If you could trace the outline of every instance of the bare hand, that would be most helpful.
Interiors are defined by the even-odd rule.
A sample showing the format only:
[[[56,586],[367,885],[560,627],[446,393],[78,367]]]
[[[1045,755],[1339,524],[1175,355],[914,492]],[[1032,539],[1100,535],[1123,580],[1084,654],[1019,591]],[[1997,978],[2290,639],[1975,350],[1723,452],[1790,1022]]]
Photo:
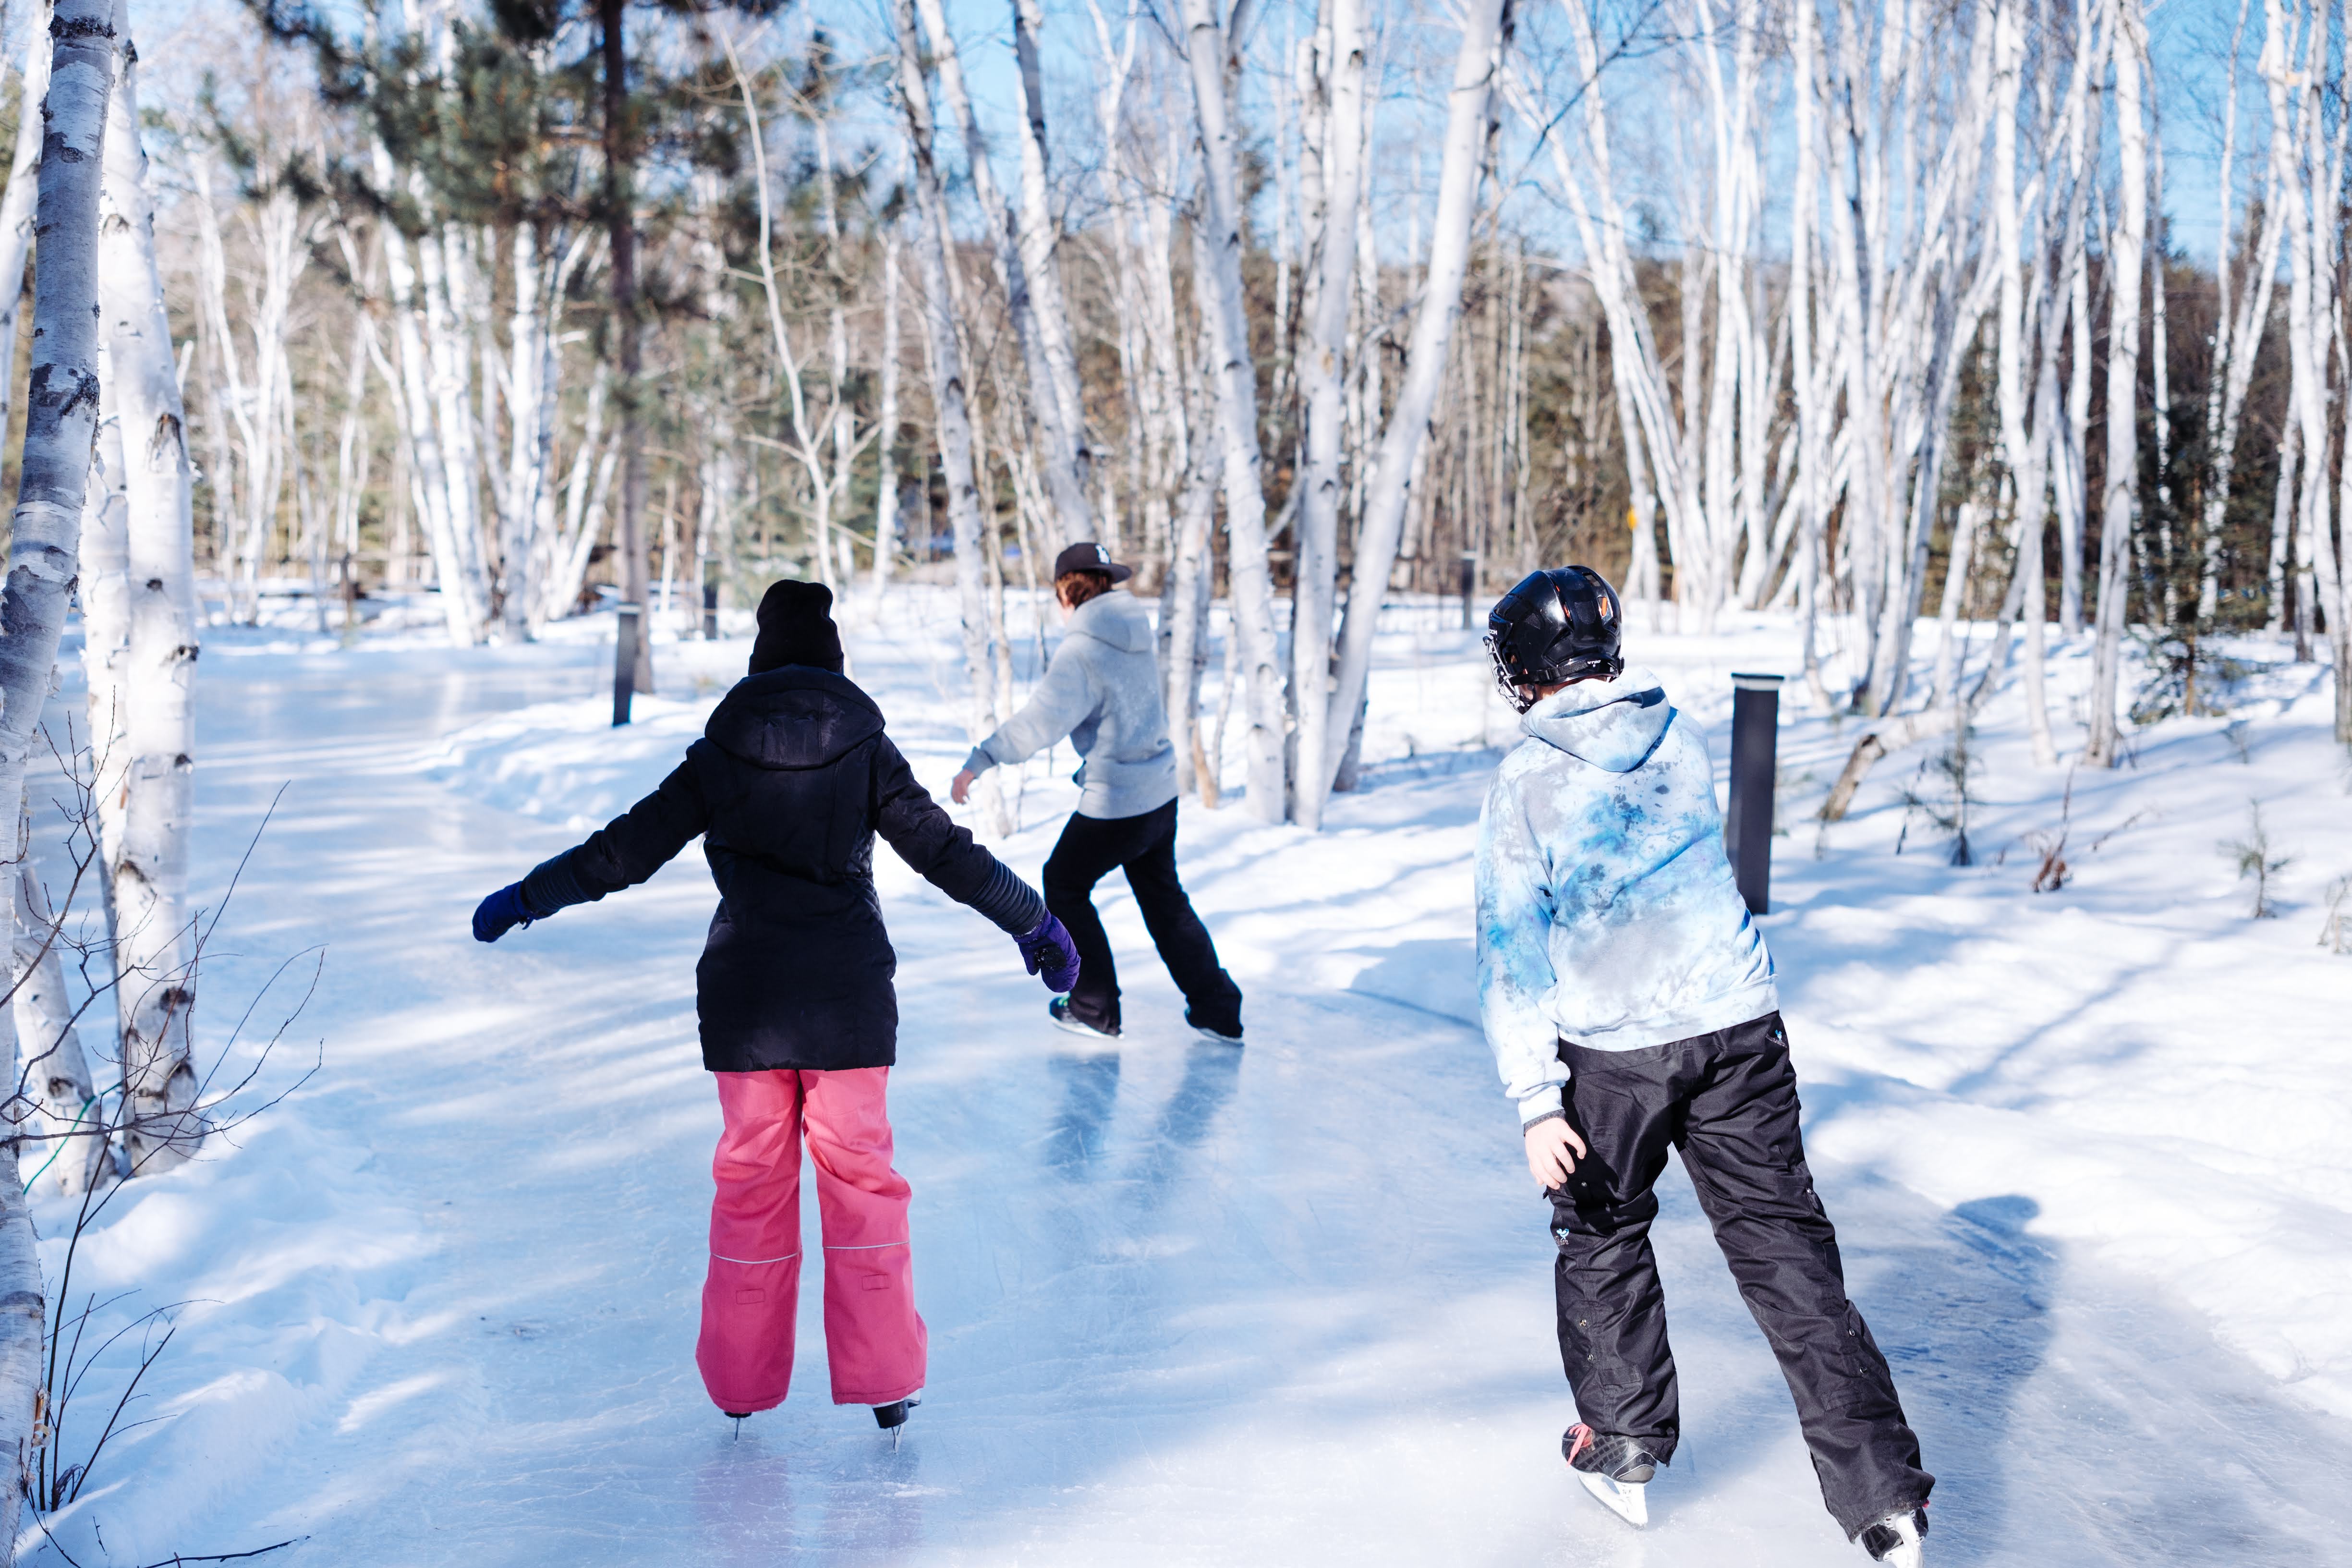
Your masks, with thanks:
[[[971,784],[978,776],[969,768],[958,772],[950,784],[950,795],[953,803],[960,805],[966,804]]]
[[[1547,1190],[1563,1187],[1575,1169],[1575,1160],[1587,1155],[1587,1145],[1565,1119],[1553,1117],[1527,1128],[1524,1135],[1528,1163],[1533,1175]]]

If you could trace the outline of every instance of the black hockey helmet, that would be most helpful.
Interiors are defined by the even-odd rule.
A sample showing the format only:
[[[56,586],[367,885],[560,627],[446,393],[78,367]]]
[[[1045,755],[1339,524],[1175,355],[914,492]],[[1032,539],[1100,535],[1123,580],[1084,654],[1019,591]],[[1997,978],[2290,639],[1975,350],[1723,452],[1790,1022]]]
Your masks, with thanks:
[[[1521,689],[1588,678],[1612,679],[1622,672],[1622,605],[1612,586],[1597,572],[1581,564],[1531,573],[1497,601],[1488,616],[1487,647],[1499,687],[1515,710],[1524,713],[1535,703]]]

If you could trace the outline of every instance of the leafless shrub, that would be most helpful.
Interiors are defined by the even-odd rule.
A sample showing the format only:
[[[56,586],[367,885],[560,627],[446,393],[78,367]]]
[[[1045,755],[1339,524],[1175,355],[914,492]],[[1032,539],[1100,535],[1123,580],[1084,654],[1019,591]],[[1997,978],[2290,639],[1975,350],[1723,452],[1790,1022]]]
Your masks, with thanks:
[[[2060,824],[2054,830],[2039,831],[2027,835],[2027,843],[2040,857],[2031,889],[2037,893],[2056,891],[2063,888],[2072,875],[2072,868],[2065,857],[2071,826],[2071,801],[2074,769],[2070,766],[2063,796]]]
[[[48,1515],[76,1500],[111,1440],[159,1417],[132,1420],[142,1383],[178,1332],[175,1302],[142,1312],[87,1346],[100,1316],[128,1298],[128,1291],[101,1300],[90,1293],[78,1310],[69,1306],[79,1245],[129,1180],[159,1157],[169,1166],[215,1141],[234,1144],[236,1131],[280,1103],[319,1070],[317,1058],[283,1088],[262,1087],[262,1076],[315,992],[323,965],[323,948],[310,948],[285,960],[260,988],[200,1076],[191,1104],[161,1111],[140,1111],[122,1080],[90,1094],[69,1121],[42,1098],[57,1044],[28,1055],[0,1110],[5,1135],[20,1153],[47,1142],[53,1151],[25,1184],[28,1190],[61,1152],[80,1143],[92,1146],[90,1179],[80,1185],[48,1311],[34,1428],[19,1481],[46,1535]],[[99,860],[98,788],[103,767],[89,752],[53,746],[66,780],[65,796],[55,802],[66,821],[66,858],[71,868],[60,898],[43,888],[43,919],[17,959],[18,978],[0,997],[0,1005],[12,1005],[40,957],[57,949],[75,956],[87,993],[66,1022],[76,1025],[96,1008],[111,1037],[117,994],[125,984],[174,984],[183,994],[194,995],[197,973],[276,805],[257,829],[217,909],[191,921],[190,960],[183,975],[153,976],[117,969],[117,937],[102,918],[74,919],[76,897],[95,877]],[[137,1363],[85,1453],[68,1462],[65,1438],[78,1392],[102,1357],[136,1335]],[[266,1042],[242,1065],[230,1065],[263,1005],[289,975],[303,984]],[[182,1555],[176,1562],[228,1560]]]
[[[2352,900],[2352,876],[2339,878],[2330,884],[2326,893],[2327,910],[2317,943],[2338,955],[2352,951],[2352,917],[2347,917],[2347,902]]]

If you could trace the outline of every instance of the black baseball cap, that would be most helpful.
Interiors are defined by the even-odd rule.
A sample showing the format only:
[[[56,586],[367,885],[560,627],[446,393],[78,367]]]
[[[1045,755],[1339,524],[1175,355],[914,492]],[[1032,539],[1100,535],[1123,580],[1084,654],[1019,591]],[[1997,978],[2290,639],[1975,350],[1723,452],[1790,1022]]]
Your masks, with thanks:
[[[1073,573],[1095,573],[1108,575],[1114,584],[1124,581],[1133,574],[1130,567],[1112,562],[1106,548],[1097,542],[1084,542],[1067,546],[1055,558],[1052,573],[1055,578]]]

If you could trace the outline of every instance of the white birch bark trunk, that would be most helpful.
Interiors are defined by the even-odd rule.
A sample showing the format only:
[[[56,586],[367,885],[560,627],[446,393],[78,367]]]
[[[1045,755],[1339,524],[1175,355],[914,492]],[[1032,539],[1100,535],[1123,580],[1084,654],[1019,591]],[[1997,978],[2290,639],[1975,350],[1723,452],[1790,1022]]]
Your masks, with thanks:
[[[590,384],[580,445],[575,448],[563,488],[562,520],[551,553],[553,563],[542,582],[541,623],[568,615],[578,598],[593,548],[604,531],[609,500],[620,457],[616,435],[607,434],[604,424],[612,381],[611,366],[600,362]]]
[[[1383,436],[1374,475],[1368,491],[1341,637],[1338,674],[1330,702],[1326,739],[1345,741],[1366,688],[1379,613],[1401,537],[1412,469],[1426,441],[1433,405],[1442,379],[1469,258],[1470,229],[1492,125],[1496,90],[1511,39],[1510,0],[1468,0],[1454,72],[1426,278],[1411,339],[1404,379]],[[1339,748],[1326,745],[1325,777],[1334,774],[1339,763]]]
[[[8,185],[0,198],[0,431],[6,428],[15,394],[14,369],[25,273],[34,237],[36,194],[42,137],[41,120],[31,109],[45,99],[48,82],[50,44],[47,29],[49,8],[46,3],[36,11],[37,21],[23,66],[20,123]]]
[[[1318,163],[1324,195],[1301,369],[1301,389],[1306,418],[1305,461],[1295,534],[1297,544],[1292,643],[1299,763],[1294,785],[1295,818],[1302,826],[1318,831],[1334,770],[1322,761],[1332,754],[1330,693],[1347,371],[1345,353],[1356,248],[1362,137],[1364,58],[1362,7],[1359,0],[1332,0],[1316,124],[1321,132]]]
[[[44,888],[29,863],[20,865],[14,931],[14,1023],[24,1062],[23,1089],[41,1101],[48,1169],[54,1190],[70,1196],[89,1189],[106,1152],[105,1119],[74,1020],[74,1010],[64,978],[58,926]]]
[[[2213,471],[2200,519],[2200,578],[2198,616],[2200,623],[2210,625],[2218,614],[2223,533],[2244,409],[2257,363],[2263,328],[2271,311],[2283,235],[2279,194],[2273,185],[2265,195],[2263,227],[2252,267],[2232,314],[2226,288],[2221,295],[2224,310],[2217,324],[2215,360],[2209,393],[2208,428],[2220,432],[2213,444]]]
[[[941,94],[965,143],[974,194],[992,240],[992,259],[1022,355],[1028,409],[1042,443],[1056,453],[1075,452],[1078,438],[1066,427],[1039,319],[1040,304],[1022,253],[1020,221],[1013,206],[1000,191],[961,69],[960,56],[940,0],[918,0],[922,29],[928,32]],[[1046,478],[1062,536],[1071,543],[1097,537],[1089,502],[1071,462],[1046,464]]]
[[[856,448],[853,411],[846,392],[849,353],[845,298],[847,283],[842,262],[831,137],[824,105],[817,105],[812,116],[812,129],[818,156],[819,209],[826,252],[829,367],[828,410],[819,424],[832,443],[833,463],[825,482],[828,523],[834,498],[846,500],[852,479],[851,468]],[[838,549],[840,575],[845,582],[855,576],[854,556],[844,530],[828,531],[825,550]]]
[[[1821,672],[1818,642],[1823,519],[1831,480],[1824,468],[1830,448],[1822,386],[1815,380],[1813,300],[1816,296],[1812,253],[1815,226],[1820,222],[1815,37],[1816,16],[1811,5],[1793,8],[1795,157],[1795,204],[1791,220],[1790,317],[1792,378],[1797,411],[1796,484],[1800,534],[1799,584],[1802,675],[1818,705],[1826,710],[1834,707]],[[1656,571],[1654,552],[1649,571]]]
[[[0,795],[13,820],[21,805],[78,570],[79,527],[100,411],[97,249],[104,135],[113,65],[110,0],[61,0],[49,27],[52,48],[36,214],[41,242],[36,266],[35,321],[20,484],[0,605]],[[45,1323],[43,1288],[16,1136],[0,1137],[0,1461],[7,1469],[0,1492],[0,1553],[13,1558],[24,1496],[20,1479],[31,1459]],[[24,850],[12,842],[0,895],[9,900],[11,934]],[[0,1010],[9,1061],[19,1062],[13,1009]]]
[[[410,486],[425,524],[426,540],[446,625],[454,645],[467,647],[480,643],[487,621],[488,588],[452,518],[443,436],[429,376],[421,286],[409,240],[395,225],[382,225],[394,322],[394,346],[403,403]],[[380,144],[374,150],[376,178],[387,189],[398,176],[388,154]]]
[[[1633,484],[1636,592],[1652,595],[1654,626],[1663,585],[1657,563],[1657,522],[1661,509],[1668,556],[1676,563],[1675,598],[1685,596],[1684,567],[1689,564],[1699,533],[1700,490],[1686,423],[1676,417],[1666,371],[1651,328],[1640,279],[1626,237],[1631,229],[1614,184],[1607,108],[1598,89],[1582,93],[1583,145],[1580,158],[1571,152],[1566,135],[1556,131],[1547,135],[1557,184],[1575,222],[1609,333],[1612,369]],[[1592,17],[1583,5],[1562,0],[1584,80],[1597,83],[1603,63]],[[1551,120],[1522,84],[1507,71],[1505,80],[1521,118],[1531,125],[1550,127]],[[1685,379],[1685,413],[1696,420],[1696,381]],[[1685,357],[1685,377],[1696,378],[1698,362],[1696,355]],[[1688,300],[1698,302],[1695,284]]]
[[[2050,443],[2028,433],[2024,359],[2029,314],[2040,302],[2031,300],[2020,268],[2025,266],[2021,205],[2017,183],[2016,121],[2025,61],[2023,26],[2016,0],[2001,0],[1994,16],[1997,58],[1994,168],[1995,257],[2001,270],[1996,339],[1998,406],[2004,462],[2011,475],[2017,572],[2030,574],[2026,598],[2028,656],[2027,702],[2036,764],[2046,766],[2053,763],[2043,689],[2042,544],[2048,517],[2046,481],[2041,460]],[[2045,432],[2055,417],[2055,375],[2048,377],[2039,409],[2041,425]],[[2047,274],[2038,264],[2032,271],[2037,286]]]
[[[2110,310],[2107,353],[2106,443],[2095,637],[2084,761],[2094,766],[2113,767],[2119,757],[2118,689],[2122,640],[2127,616],[2131,537],[2137,512],[2137,431],[2136,415],[2140,342],[2141,283],[2147,219],[2147,128],[2141,109],[2145,26],[2138,0],[2113,0],[2113,47],[2120,174],[2120,221],[2107,242]]]
[[[980,500],[973,463],[973,438],[961,350],[956,334],[949,268],[953,235],[936,164],[929,88],[923,75],[913,0],[894,0],[894,18],[898,53],[897,87],[908,124],[917,186],[916,241],[936,427],[944,463],[968,685],[967,737],[975,745],[997,727],[992,677]],[[989,770],[973,786],[982,812],[1002,835],[1012,830],[1010,816],[998,782],[1002,770]]]
[[[886,593],[897,551],[899,477],[897,467],[896,447],[899,421],[898,396],[902,350],[899,306],[901,281],[901,237],[895,225],[885,235],[884,254],[882,359],[879,373],[877,448],[878,473],[875,537],[870,576],[872,591],[877,605]]]
[[[1056,488],[1052,467],[1066,468],[1066,482],[1082,501],[1075,511],[1055,501],[1063,521],[1065,545],[1095,537],[1096,521],[1083,500],[1092,493],[1093,475],[1082,389],[1057,255],[1059,226],[1051,211],[1045,102],[1038,52],[1045,16],[1040,0],[1013,0],[1014,42],[1025,113],[1019,117],[1022,195],[1017,213],[1020,254],[1056,416],[1050,437],[1061,445],[1040,455],[1051,489]],[[1069,532],[1074,518],[1085,518],[1087,532]]]
[[[559,362],[549,342],[548,285],[535,226],[527,221],[516,226],[511,249],[512,307],[509,318],[508,392],[509,444],[500,513],[501,623],[509,641],[528,641],[534,631],[533,611],[539,599],[532,581],[540,551],[537,534],[547,468],[551,454],[555,389],[551,373]],[[484,364],[486,386],[494,380],[487,356]]]
[[[127,541],[123,595],[129,623],[123,687],[124,770],[121,836],[105,847],[116,927],[115,957],[128,1120],[125,1144],[136,1169],[163,1168],[193,1156],[202,1131],[190,1112],[197,1091],[188,1032],[196,981],[193,923],[187,904],[194,742],[193,691],[198,654],[193,561],[193,472],[185,445],[184,411],[154,237],[154,208],[140,133],[136,61],[125,0],[113,0],[118,73],[110,103],[104,179],[106,217],[98,246],[99,285],[122,450]]]
[[[92,762],[95,820],[101,877],[119,840],[129,794],[127,730],[130,616],[129,535],[120,419],[107,335],[101,329],[98,354],[101,407],[91,474],[85,490],[76,587],[84,626],[83,668],[86,692],[87,738]],[[102,186],[101,220],[111,216]],[[110,902],[106,910],[111,928],[114,914]]]
[[[819,580],[829,588],[836,588],[832,547],[832,512],[836,479],[824,451],[825,434],[819,421],[814,420],[786,318],[773,253],[773,213],[764,146],[764,129],[756,98],[731,38],[721,36],[745,114],[751,149],[758,217],[757,248],[764,302],[777,366],[784,381],[793,439],[790,451],[803,470],[810,489],[812,552]]]
[[[1226,507],[1229,585],[1245,699],[1244,776],[1250,815],[1264,822],[1280,822],[1287,812],[1283,677],[1275,621],[1257,428],[1257,398],[1241,268],[1243,242],[1236,146],[1228,101],[1227,41],[1212,0],[1185,0],[1182,14],[1196,116],[1202,138],[1208,258],[1205,301],[1215,343],[1222,485]]]
[[[2082,570],[2088,507],[2087,484],[2087,450],[2093,353],[2088,266],[2084,246],[2073,246],[2068,285],[2069,375],[2061,461],[2063,489],[2059,519],[2060,581],[2059,629],[2069,637],[2082,630],[2084,598]],[[2077,123],[2074,152],[2076,204],[2086,209],[2094,171],[2086,165],[2081,143],[2087,133]],[[2077,229],[2087,230],[2086,215],[2078,214]],[[2082,121],[2095,121],[2097,116],[2085,114]]]

